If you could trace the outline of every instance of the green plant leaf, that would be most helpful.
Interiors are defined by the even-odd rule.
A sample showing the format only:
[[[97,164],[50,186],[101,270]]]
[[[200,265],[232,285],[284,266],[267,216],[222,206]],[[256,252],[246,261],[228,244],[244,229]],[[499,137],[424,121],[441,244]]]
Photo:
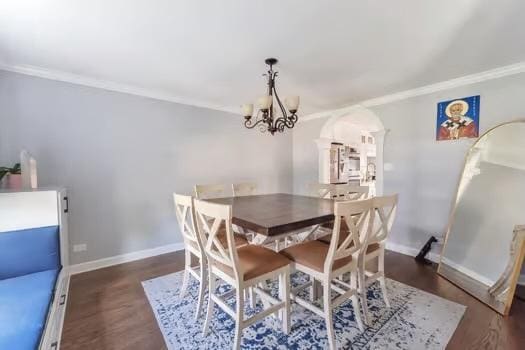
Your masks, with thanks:
[[[6,174],[21,174],[21,167],[20,163],[16,163],[12,168],[6,167],[0,167],[0,182]]]

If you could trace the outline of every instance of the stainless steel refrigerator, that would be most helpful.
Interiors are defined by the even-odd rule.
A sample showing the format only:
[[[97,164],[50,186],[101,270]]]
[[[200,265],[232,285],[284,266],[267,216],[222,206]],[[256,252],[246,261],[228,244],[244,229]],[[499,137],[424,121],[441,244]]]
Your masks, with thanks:
[[[330,151],[330,183],[335,184],[340,184],[347,183],[354,180],[359,181],[359,154],[355,148],[338,143],[332,143]]]

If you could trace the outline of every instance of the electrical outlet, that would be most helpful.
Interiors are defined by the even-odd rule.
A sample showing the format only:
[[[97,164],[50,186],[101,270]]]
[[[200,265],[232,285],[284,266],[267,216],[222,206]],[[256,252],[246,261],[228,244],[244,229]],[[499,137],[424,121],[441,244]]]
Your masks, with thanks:
[[[87,249],[87,244],[75,244],[77,245],[73,245],[73,252],[79,252],[86,251]]]

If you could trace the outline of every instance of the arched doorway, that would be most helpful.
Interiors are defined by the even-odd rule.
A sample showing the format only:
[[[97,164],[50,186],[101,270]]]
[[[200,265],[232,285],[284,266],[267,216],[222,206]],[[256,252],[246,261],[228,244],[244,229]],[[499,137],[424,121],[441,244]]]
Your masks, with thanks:
[[[374,112],[360,106],[356,106],[334,111],[328,114],[332,116],[323,126],[320,133],[320,138],[315,140],[319,151],[319,183],[336,183],[347,182],[369,186],[374,194],[379,195],[383,194],[383,148],[386,131],[381,121]]]

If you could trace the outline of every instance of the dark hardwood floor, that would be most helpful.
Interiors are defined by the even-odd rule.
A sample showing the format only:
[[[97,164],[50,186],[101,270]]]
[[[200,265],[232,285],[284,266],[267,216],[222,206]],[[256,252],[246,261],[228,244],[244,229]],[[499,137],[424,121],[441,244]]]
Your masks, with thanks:
[[[177,252],[72,276],[61,346],[62,350],[80,349],[165,349],[164,341],[141,285],[141,281],[181,270],[183,266],[183,252]],[[434,266],[425,266],[416,264],[413,258],[393,252],[387,252],[385,261],[387,277],[467,306],[467,310],[449,344],[447,349],[525,349],[525,302],[515,298],[509,317],[503,317],[436,274]]]

